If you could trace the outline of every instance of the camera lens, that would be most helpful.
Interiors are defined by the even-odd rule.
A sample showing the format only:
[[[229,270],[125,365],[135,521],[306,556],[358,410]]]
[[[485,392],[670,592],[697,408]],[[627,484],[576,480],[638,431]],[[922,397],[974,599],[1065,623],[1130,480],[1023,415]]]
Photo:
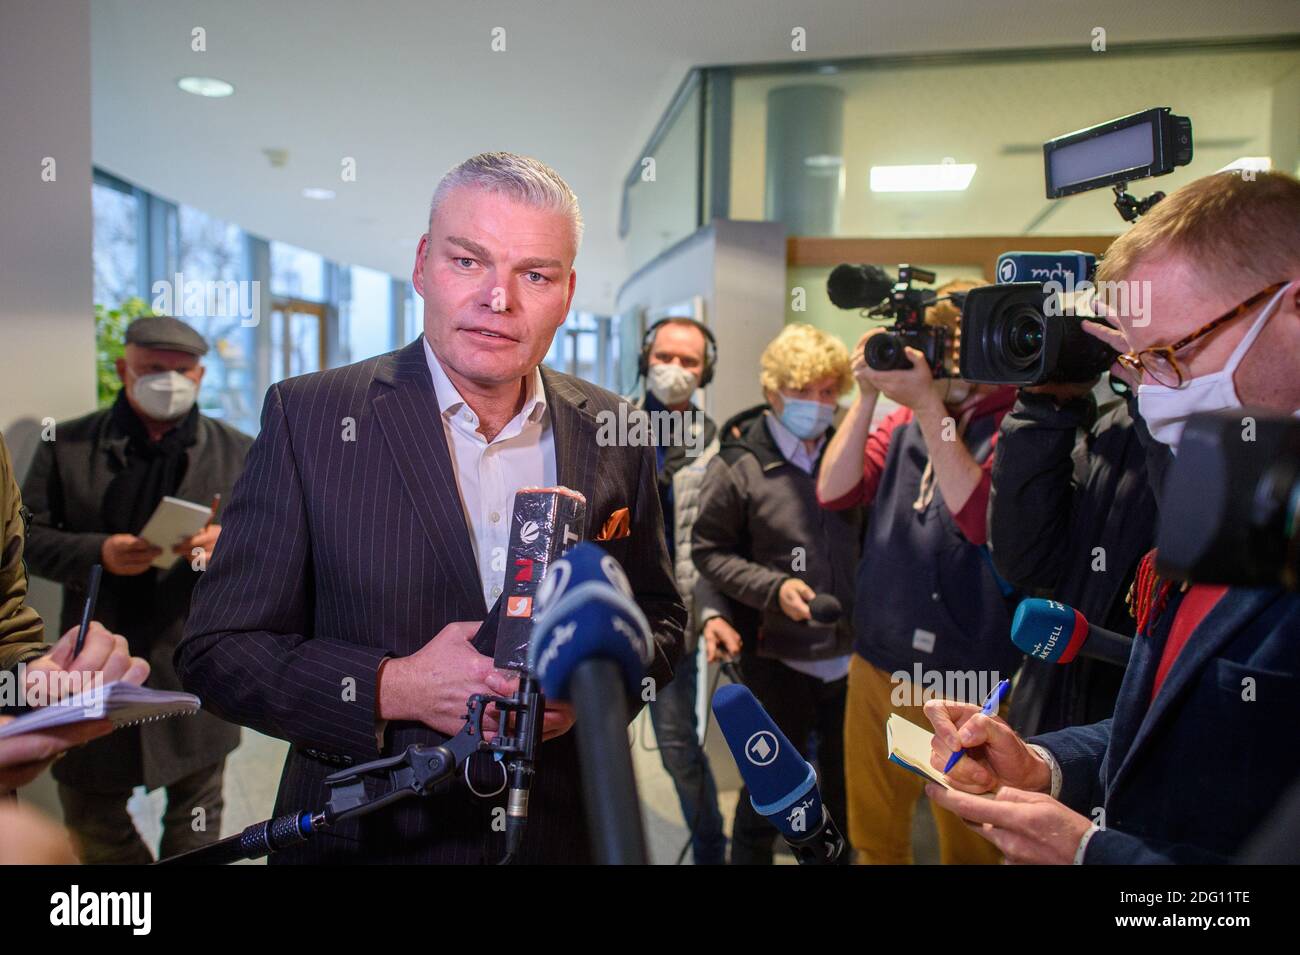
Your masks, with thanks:
[[[910,362],[905,353],[903,343],[895,333],[887,332],[873,336],[866,342],[865,357],[869,366],[877,371],[896,370],[910,367]]]
[[[1000,325],[999,350],[1006,361],[1014,368],[1024,368],[1036,361],[1041,354],[1044,342],[1044,326],[1042,318],[1033,309],[1021,308],[1006,316]]]

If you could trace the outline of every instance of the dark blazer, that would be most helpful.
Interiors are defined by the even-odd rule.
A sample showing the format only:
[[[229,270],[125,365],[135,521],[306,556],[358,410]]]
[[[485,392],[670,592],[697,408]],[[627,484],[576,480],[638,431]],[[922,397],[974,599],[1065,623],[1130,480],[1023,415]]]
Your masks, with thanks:
[[[191,620],[175,661],[186,686],[221,716],[291,742],[274,811],[324,808],[323,777],[345,765],[399,752],[412,743],[436,744],[445,738],[419,723],[390,723],[382,755],[376,744],[376,675],[383,658],[413,654],[450,622],[484,620],[487,609],[421,338],[398,351],[353,365],[279,382],[265,396],[261,431],[226,513],[221,546],[196,592]],[[654,631],[658,651],[649,675],[666,684],[678,659],[685,615],[668,564],[652,448],[597,447],[597,414],[616,413],[621,398],[585,382],[542,369],[560,482],[586,495],[588,540],[619,507],[631,509],[631,536],[603,544],[623,566]],[[479,799],[459,783],[449,794],[405,801],[322,834],[304,846],[272,857],[278,862],[495,863],[504,853],[503,835],[492,828],[492,812],[505,798]],[[570,732],[541,746],[521,862],[575,862],[589,859],[574,733]]]
[[[1091,817],[1095,807],[1105,807],[1105,829],[1091,837],[1084,860],[1088,863],[1155,863],[1228,862],[1236,855],[1296,777],[1300,762],[1293,744],[1294,729],[1300,722],[1300,595],[1273,589],[1231,588],[1196,628],[1166,677],[1154,704],[1150,703],[1151,687],[1178,603],[1175,599],[1156,622],[1151,636],[1137,636],[1112,720],[1032,738],[1054,754],[1062,768],[1062,802]]]
[[[102,544],[107,537],[102,515],[104,496],[115,474],[124,466],[127,438],[114,434],[109,427],[110,412],[106,409],[56,425],[55,439],[39,444],[21,491],[32,516],[25,555],[31,573],[64,585],[60,633],[80,623],[90,566],[100,561]],[[205,713],[125,728],[70,752],[51,769],[57,780],[87,792],[117,792],[142,784],[150,788],[167,785],[221,760],[239,744],[239,728]],[[146,685],[165,690],[181,690],[181,683],[173,667],[173,654],[181,640],[193,588],[201,575],[183,558],[165,572],[159,571],[149,620],[129,632],[118,624],[124,610],[111,575],[104,575],[94,618],[127,638],[132,653],[148,660],[152,671]],[[228,499],[253,439],[221,422],[199,415],[195,442],[187,451],[187,466],[176,496],[205,505],[219,492]],[[217,550],[224,545],[224,529]]]

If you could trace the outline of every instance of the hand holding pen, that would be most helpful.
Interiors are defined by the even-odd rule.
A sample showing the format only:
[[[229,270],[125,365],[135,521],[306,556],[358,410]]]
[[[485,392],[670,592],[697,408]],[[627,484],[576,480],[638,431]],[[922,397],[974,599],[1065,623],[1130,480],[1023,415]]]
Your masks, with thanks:
[[[1010,686],[1010,680],[1004,679],[998,683],[985,699],[980,711],[983,716],[987,717],[993,715],[999,707],[1002,700]],[[965,754],[965,748],[954,751],[942,771],[946,774],[951,771],[956,764]]]

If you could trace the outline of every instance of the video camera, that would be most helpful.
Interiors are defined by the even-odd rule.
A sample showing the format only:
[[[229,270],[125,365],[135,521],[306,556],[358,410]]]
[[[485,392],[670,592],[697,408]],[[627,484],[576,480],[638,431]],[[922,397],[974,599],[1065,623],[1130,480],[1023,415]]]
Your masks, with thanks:
[[[1292,591],[1300,590],[1300,419],[1271,412],[1239,408],[1191,416],[1184,429],[1176,456],[1164,482],[1157,545],[1157,572],[1162,576],[1177,580],[1238,586],[1283,586]]]
[[[886,317],[894,320],[890,331],[870,337],[864,350],[867,364],[879,372],[913,367],[904,350],[909,346],[922,352],[934,378],[955,377],[956,342],[947,329],[924,322],[926,309],[937,302],[952,300],[960,307],[960,292],[938,298],[933,290],[913,288],[912,281],[932,284],[937,276],[931,271],[906,264],[899,265],[897,280],[892,280],[884,269],[870,264],[842,264],[833,269],[827,281],[827,293],[833,304],[842,309],[865,309],[867,317]]]
[[[1085,331],[1083,321],[1095,321],[1089,303],[1094,293],[1095,258],[1080,252],[1035,253],[1010,251],[999,257],[996,273],[997,284],[972,289],[965,295],[961,326],[960,377],[973,382],[1027,386],[1053,382],[1084,382],[1098,376],[1110,366],[1118,353]],[[1192,160],[1191,119],[1172,114],[1168,107],[1157,107],[1051,139],[1043,145],[1047,198],[1054,199],[1109,186],[1116,192],[1115,206],[1125,220],[1131,223],[1165,196],[1161,191],[1139,201],[1126,191],[1131,180],[1167,174]]]

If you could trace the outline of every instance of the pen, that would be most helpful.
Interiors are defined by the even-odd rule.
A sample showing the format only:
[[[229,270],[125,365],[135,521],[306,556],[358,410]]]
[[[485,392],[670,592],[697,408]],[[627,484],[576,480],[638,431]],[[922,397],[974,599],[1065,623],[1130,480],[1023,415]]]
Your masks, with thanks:
[[[218,492],[214,494],[210,507],[210,513],[208,521],[205,526],[205,530],[212,525],[216,518],[221,501],[221,494]]]
[[[1010,686],[1010,679],[1003,679],[993,689],[985,700],[981,708],[981,713],[986,716],[991,716],[997,709]],[[949,772],[965,753],[965,749],[960,749],[952,754],[944,768],[944,775]]]
[[[80,655],[96,604],[102,576],[103,568],[101,564],[97,563],[92,566],[89,577],[87,598],[84,608],[72,658],[74,660]]]

